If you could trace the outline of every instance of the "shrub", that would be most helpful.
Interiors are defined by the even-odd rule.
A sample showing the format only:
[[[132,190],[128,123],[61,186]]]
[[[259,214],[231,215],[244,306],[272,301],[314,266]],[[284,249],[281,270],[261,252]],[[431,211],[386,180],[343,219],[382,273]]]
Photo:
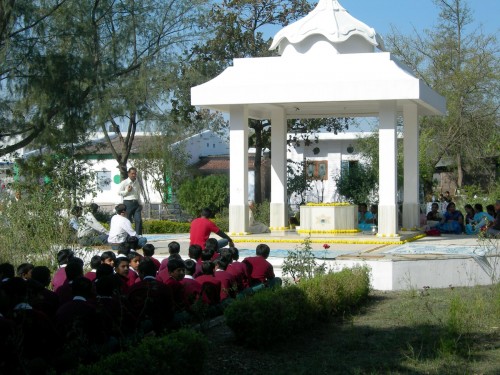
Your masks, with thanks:
[[[290,286],[280,289],[265,290],[250,297],[233,302],[224,312],[227,324],[232,330],[238,340],[249,346],[258,347],[285,340],[289,337],[291,332],[303,331],[319,321],[324,322],[334,316],[343,314],[358,306],[367,298],[369,291],[369,273],[367,267],[358,267],[351,269],[345,269],[340,272],[321,275],[302,281],[297,285]]]
[[[255,347],[263,346],[276,341],[282,341],[288,338],[291,332],[299,331],[311,326],[314,322],[311,306],[308,302],[305,293],[295,286],[291,286],[283,289],[270,289],[262,291],[248,298],[237,300],[227,307],[224,313],[226,319],[226,323],[232,330],[239,341],[247,345]]]
[[[284,276],[288,275],[295,281],[314,277],[315,275],[324,274],[326,270],[325,262],[319,265],[312,251],[311,241],[309,237],[304,240],[302,244],[296,246],[295,250],[289,250],[287,257],[283,260],[282,271]],[[288,283],[287,279],[284,283]]]
[[[357,267],[350,269],[344,269],[340,272],[321,275],[300,282],[298,286],[306,295],[309,302],[318,316],[323,319],[328,319],[330,316],[342,314],[360,305],[367,297],[369,293],[369,272],[367,267]]]
[[[168,221],[164,220],[145,220],[143,224],[144,233],[154,234],[171,233],[188,233],[190,229],[190,223],[185,223]]]
[[[201,334],[194,331],[185,329],[162,337],[154,337],[146,338],[138,345],[127,351],[112,354],[93,364],[86,366],[82,365],[72,372],[73,375],[91,375],[98,374],[121,375],[125,368],[127,373],[143,373],[146,369],[148,373],[155,374],[160,374],[164,373],[173,374],[194,374],[202,372],[202,368],[208,349],[208,343],[205,337]],[[196,355],[192,355],[195,351]]]
[[[196,217],[200,214],[200,210],[204,208],[209,208],[215,213],[221,212],[222,208],[227,206],[229,201],[229,179],[227,175],[212,175],[205,177],[199,177],[192,179],[187,179],[180,187],[177,192],[177,198],[183,209],[187,211],[191,215]]]

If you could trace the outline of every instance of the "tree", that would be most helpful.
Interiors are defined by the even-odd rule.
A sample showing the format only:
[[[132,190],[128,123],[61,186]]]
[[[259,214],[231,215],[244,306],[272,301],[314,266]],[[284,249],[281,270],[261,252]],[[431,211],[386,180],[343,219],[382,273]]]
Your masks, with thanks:
[[[361,163],[356,163],[349,167],[348,169],[342,170],[340,174],[334,177],[336,184],[338,194],[345,197],[348,200],[356,204],[368,202],[370,194],[372,191],[377,189],[377,180],[374,167],[370,165],[365,165]]]
[[[250,0],[224,0],[219,2],[214,2],[211,10],[206,17],[206,23],[212,24],[212,31],[205,43],[196,45],[192,50],[190,60],[184,64],[180,74],[185,78],[184,82],[189,82],[189,86],[178,90],[177,98],[183,99],[186,116],[198,110],[188,104],[189,95],[187,91],[190,87],[212,79],[229,66],[235,58],[272,56],[276,52],[268,50],[272,40],[264,37],[263,28],[269,25],[284,25],[308,13],[312,7],[307,0],[266,0],[262,1]],[[255,175],[255,200],[257,204],[262,202],[261,189],[261,160],[263,149],[269,147],[270,129],[270,122],[266,120],[260,120],[250,119],[249,126],[253,131],[250,141],[250,145],[256,148],[254,165]]]
[[[465,0],[434,0],[440,12],[438,23],[433,30],[427,30],[421,35],[415,32],[415,37],[403,36],[396,29],[388,36],[386,45],[406,64],[412,68],[428,85],[447,98],[448,115],[441,118],[425,118],[421,124],[421,142],[432,139],[432,147],[421,148],[426,152],[425,157],[434,167],[440,159],[454,160],[457,184],[460,188],[467,179],[476,179],[486,172],[492,175],[490,165],[484,160],[489,157],[498,158],[498,147],[500,143],[499,108],[498,92],[500,91],[499,80],[500,69],[496,36],[484,34],[480,29],[471,30],[472,14]],[[425,184],[429,185],[429,173]]]
[[[90,61],[85,57],[61,44],[61,34],[51,32],[51,26],[62,13],[71,8],[73,0],[56,0],[38,1],[12,0],[2,2],[0,6],[0,80],[2,87],[0,98],[0,137],[6,146],[0,147],[0,156],[8,154],[39,140],[38,144],[48,145],[56,138],[55,145],[67,142],[78,142],[84,130],[85,121],[89,115],[86,99],[90,92],[87,82],[92,71]]]
[[[223,208],[227,206],[229,202],[229,179],[227,175],[212,175],[205,177],[197,177],[193,179],[187,179],[179,188],[177,195],[179,202],[183,208],[194,217],[198,216],[201,209],[206,207],[211,209],[214,214],[221,212]]]
[[[172,145],[176,140],[169,136],[159,134],[151,137],[151,138],[140,152],[142,157],[134,162],[134,166],[144,171],[143,179],[151,179],[153,188],[161,195],[162,203],[170,203],[176,191],[184,181],[190,178],[188,164],[189,156],[186,152],[181,144],[176,145]]]

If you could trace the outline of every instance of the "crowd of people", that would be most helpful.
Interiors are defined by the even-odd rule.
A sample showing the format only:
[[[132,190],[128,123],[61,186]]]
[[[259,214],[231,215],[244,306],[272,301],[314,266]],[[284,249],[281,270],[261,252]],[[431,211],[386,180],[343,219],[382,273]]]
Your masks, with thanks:
[[[155,256],[155,246],[147,243],[142,249],[133,249],[127,242],[120,244],[117,252],[109,250],[92,257],[88,266],[69,249],[58,251],[57,258],[59,267],[52,277],[48,267],[24,263],[16,267],[9,263],[0,264],[0,329],[2,333],[0,341],[0,352],[5,354],[0,361],[0,369],[13,369],[17,366],[33,363],[57,367],[59,348],[78,348],[77,353],[85,360],[118,349],[123,341],[153,334],[157,335],[197,320],[201,313],[211,315],[220,314],[227,305],[236,299],[267,287],[281,285],[281,279],[275,277],[273,267],[267,260],[271,249],[265,244],[258,244],[255,255],[239,261],[239,252],[235,247],[219,248],[217,239],[209,238],[203,245],[191,244],[188,249],[189,259],[183,260],[180,255],[181,245],[175,241],[168,244],[169,256],[160,262]],[[84,274],[85,267],[91,270]]]
[[[495,205],[491,204],[486,206],[485,212],[482,204],[478,203],[472,205],[467,203],[464,207],[465,215],[458,209],[453,201],[445,201],[446,207],[443,213],[440,208],[440,203],[436,202],[432,202],[431,209],[426,216],[428,228],[439,231],[441,233],[460,234],[464,233],[472,235],[483,232],[488,236],[500,236],[500,200],[497,200]]]

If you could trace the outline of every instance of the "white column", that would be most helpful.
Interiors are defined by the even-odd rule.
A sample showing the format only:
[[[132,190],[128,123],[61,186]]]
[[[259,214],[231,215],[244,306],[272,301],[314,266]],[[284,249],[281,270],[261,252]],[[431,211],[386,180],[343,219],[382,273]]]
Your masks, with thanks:
[[[404,120],[404,195],[402,225],[405,228],[411,228],[418,227],[420,214],[419,205],[419,164],[418,141],[418,107],[414,103],[405,105],[403,110]]]
[[[230,107],[230,192],[229,215],[229,232],[232,234],[243,234],[248,227],[248,108],[243,105],[236,105]]]
[[[270,224],[271,230],[283,230],[287,225],[288,218],[287,205],[287,172],[286,151],[287,147],[286,143],[287,127],[285,113],[284,109],[280,108],[274,108],[271,114],[271,191],[270,214]]]
[[[392,100],[384,103],[380,106],[379,121],[379,183],[378,236],[393,236],[397,235],[397,138],[396,103]]]

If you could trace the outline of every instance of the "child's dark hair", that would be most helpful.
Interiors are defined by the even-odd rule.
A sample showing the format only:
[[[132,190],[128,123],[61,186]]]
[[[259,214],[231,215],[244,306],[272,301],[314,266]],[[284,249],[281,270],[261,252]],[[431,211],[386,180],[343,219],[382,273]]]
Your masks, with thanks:
[[[186,274],[193,276],[196,271],[196,262],[191,259],[188,259],[184,261],[184,262],[186,270]]]
[[[128,264],[130,263],[129,259],[126,257],[117,257],[114,263],[114,267],[117,268],[119,267],[122,262],[126,262]]]
[[[214,271],[214,263],[209,261],[203,261],[202,264],[201,269],[203,274],[208,275],[213,275]]]
[[[268,257],[270,253],[270,249],[268,245],[266,244],[259,244],[256,248],[256,255],[259,256],[266,258]]]
[[[178,242],[174,241],[173,241],[168,244],[168,250],[170,254],[179,253],[180,253],[180,244]]]
[[[144,245],[142,249],[143,251],[144,256],[146,256],[150,257],[154,255],[155,251],[155,246],[152,244],[148,243]]]
[[[194,245],[190,245],[188,250],[188,254],[191,259],[195,259],[196,260],[200,259],[202,253],[202,249],[200,245],[192,244]]]
[[[79,277],[83,277],[83,261],[79,258],[74,258],[66,265],[65,270],[66,276],[69,281],[72,281]]]
[[[219,250],[218,241],[214,238],[208,238],[205,245],[205,250],[209,250],[213,254],[220,251]]]
[[[112,259],[114,261],[116,260],[116,256],[114,252],[112,251],[106,251],[101,254],[101,262],[103,262],[108,259]]]
[[[32,280],[36,281],[45,287],[47,287],[50,283],[51,279],[51,275],[50,270],[48,267],[44,266],[37,266],[33,268],[32,273]]]
[[[102,263],[101,260],[101,256],[99,255],[95,255],[91,258],[90,263],[91,270],[92,269],[97,269],[98,266]]]
[[[229,263],[223,259],[218,259],[214,261],[215,266],[219,268],[218,269],[224,270],[224,272],[227,268]]]
[[[184,261],[177,259],[170,259],[168,262],[167,266],[169,273],[171,273],[180,268],[184,268],[185,270],[185,266]]]
[[[118,246],[118,251],[117,249],[118,254],[126,255],[127,257],[131,250],[130,244],[126,242],[124,243],[120,243]]]
[[[138,269],[139,275],[143,278],[147,276],[156,276],[156,267],[154,263],[151,259],[147,258],[144,258],[139,264]]]
[[[34,269],[34,265],[30,263],[23,263],[17,267],[17,275],[18,277],[22,277]]]
[[[237,261],[239,258],[239,250],[237,248],[234,247],[230,248],[233,262],[234,261]]]
[[[96,269],[96,279],[100,279],[107,276],[113,275],[113,268],[111,265],[103,263],[104,264],[100,264]]]
[[[57,261],[59,265],[67,264],[74,256],[74,252],[70,249],[63,249],[59,251],[57,255]]]
[[[142,259],[142,255],[135,251],[130,251],[127,257],[129,260],[130,261],[135,258],[138,257],[141,259]]]
[[[201,260],[204,261],[209,261],[211,260],[214,253],[209,250],[206,249],[202,251],[201,256]]]
[[[222,248],[220,251],[220,259],[224,260],[227,264],[233,263],[232,262],[232,252],[231,248]]]

